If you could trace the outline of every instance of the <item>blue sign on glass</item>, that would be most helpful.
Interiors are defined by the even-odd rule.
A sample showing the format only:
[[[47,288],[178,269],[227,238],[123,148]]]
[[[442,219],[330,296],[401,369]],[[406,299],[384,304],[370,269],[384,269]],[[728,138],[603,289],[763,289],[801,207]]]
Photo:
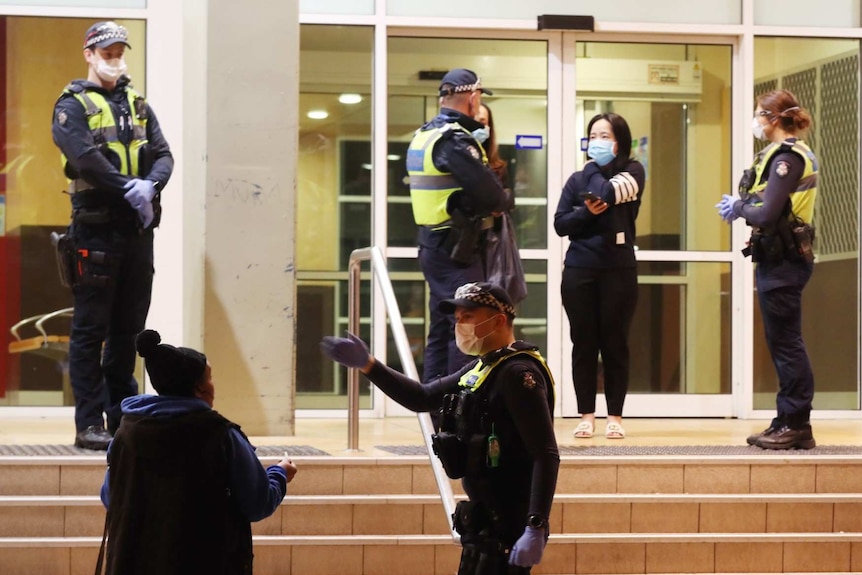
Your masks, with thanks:
[[[515,149],[543,149],[543,137],[540,135],[517,135],[515,139]]]

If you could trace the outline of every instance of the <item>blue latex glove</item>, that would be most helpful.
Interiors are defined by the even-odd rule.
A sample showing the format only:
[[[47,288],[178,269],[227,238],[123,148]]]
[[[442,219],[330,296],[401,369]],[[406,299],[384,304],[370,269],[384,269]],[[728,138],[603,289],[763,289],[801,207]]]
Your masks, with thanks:
[[[527,526],[521,536],[514,545],[510,553],[509,562],[510,564],[521,567],[527,567],[538,564],[541,560],[546,543],[545,527],[537,528]]]
[[[733,212],[733,206],[737,200],[734,196],[724,194],[721,201],[715,206],[718,210],[720,215],[723,220],[729,223],[733,222],[739,216]]]
[[[124,196],[128,202],[137,208],[133,200],[139,201],[144,200],[151,203],[156,193],[155,182],[149,180],[136,178],[128,181],[124,187],[128,191]]]
[[[320,344],[323,352],[333,360],[348,367],[355,368],[362,368],[366,366],[371,358],[366,344],[357,336],[349,332],[345,332],[348,337],[344,338],[329,336],[324,337]]]
[[[138,213],[139,218],[144,228],[148,228],[152,224],[154,217],[154,213],[152,205],[152,200],[156,192],[155,183],[149,180],[135,179],[131,179],[124,187],[127,191],[123,196]]]

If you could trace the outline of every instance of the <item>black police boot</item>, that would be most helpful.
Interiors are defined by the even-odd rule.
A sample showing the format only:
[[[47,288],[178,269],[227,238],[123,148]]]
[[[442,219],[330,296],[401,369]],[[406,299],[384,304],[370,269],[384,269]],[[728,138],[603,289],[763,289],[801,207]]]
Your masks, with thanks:
[[[762,436],[757,440],[756,445],[764,449],[778,450],[795,449],[793,448],[806,449],[810,449],[815,448],[816,444],[810,425],[806,425],[796,429],[792,428],[787,425],[783,425],[782,427],[770,434]]]
[[[83,449],[98,450],[106,451],[112,438],[109,432],[105,430],[102,426],[97,425],[93,425],[88,427],[84,430],[77,433],[75,438],[74,445]]]
[[[780,417],[778,417],[773,419],[769,426],[766,429],[759,433],[751,435],[747,438],[747,444],[751,446],[756,446],[757,442],[761,437],[768,436],[776,432],[780,428],[782,427],[783,423]]]

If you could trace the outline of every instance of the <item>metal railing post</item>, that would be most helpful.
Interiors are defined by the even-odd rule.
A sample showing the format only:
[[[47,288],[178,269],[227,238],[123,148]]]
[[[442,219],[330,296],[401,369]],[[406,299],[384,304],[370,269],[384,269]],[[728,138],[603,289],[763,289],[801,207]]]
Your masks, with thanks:
[[[348,267],[348,330],[359,336],[360,316],[360,297],[361,261],[370,260],[373,277],[377,279],[377,286],[381,290],[389,319],[389,325],[405,375],[419,382],[419,378],[400,311],[381,250],[375,246],[353,250],[350,255]],[[440,461],[433,453],[431,435],[435,432],[429,413],[417,413],[420,428],[449,525],[453,539],[457,542],[461,539],[452,526],[451,519],[455,506],[454,493]],[[359,421],[359,369],[348,369],[348,451],[358,451]]]
[[[371,259],[371,248],[361,248],[353,251],[350,256],[348,267],[348,290],[349,294],[348,301],[348,330],[359,337],[360,321],[360,299],[361,261]],[[359,451],[359,386],[360,378],[358,369],[348,368],[347,386],[348,398],[348,451]]]

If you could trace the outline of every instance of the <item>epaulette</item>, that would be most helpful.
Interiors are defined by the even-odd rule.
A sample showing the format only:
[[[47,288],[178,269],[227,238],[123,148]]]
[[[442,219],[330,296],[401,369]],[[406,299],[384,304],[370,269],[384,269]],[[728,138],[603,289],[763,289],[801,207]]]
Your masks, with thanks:
[[[84,88],[80,83],[71,82],[63,89],[63,93],[72,93],[76,94],[84,91]]]
[[[495,362],[515,353],[526,351],[538,351],[538,346],[519,340],[518,340],[509,345],[489,353],[482,358],[483,363],[487,364]]]

